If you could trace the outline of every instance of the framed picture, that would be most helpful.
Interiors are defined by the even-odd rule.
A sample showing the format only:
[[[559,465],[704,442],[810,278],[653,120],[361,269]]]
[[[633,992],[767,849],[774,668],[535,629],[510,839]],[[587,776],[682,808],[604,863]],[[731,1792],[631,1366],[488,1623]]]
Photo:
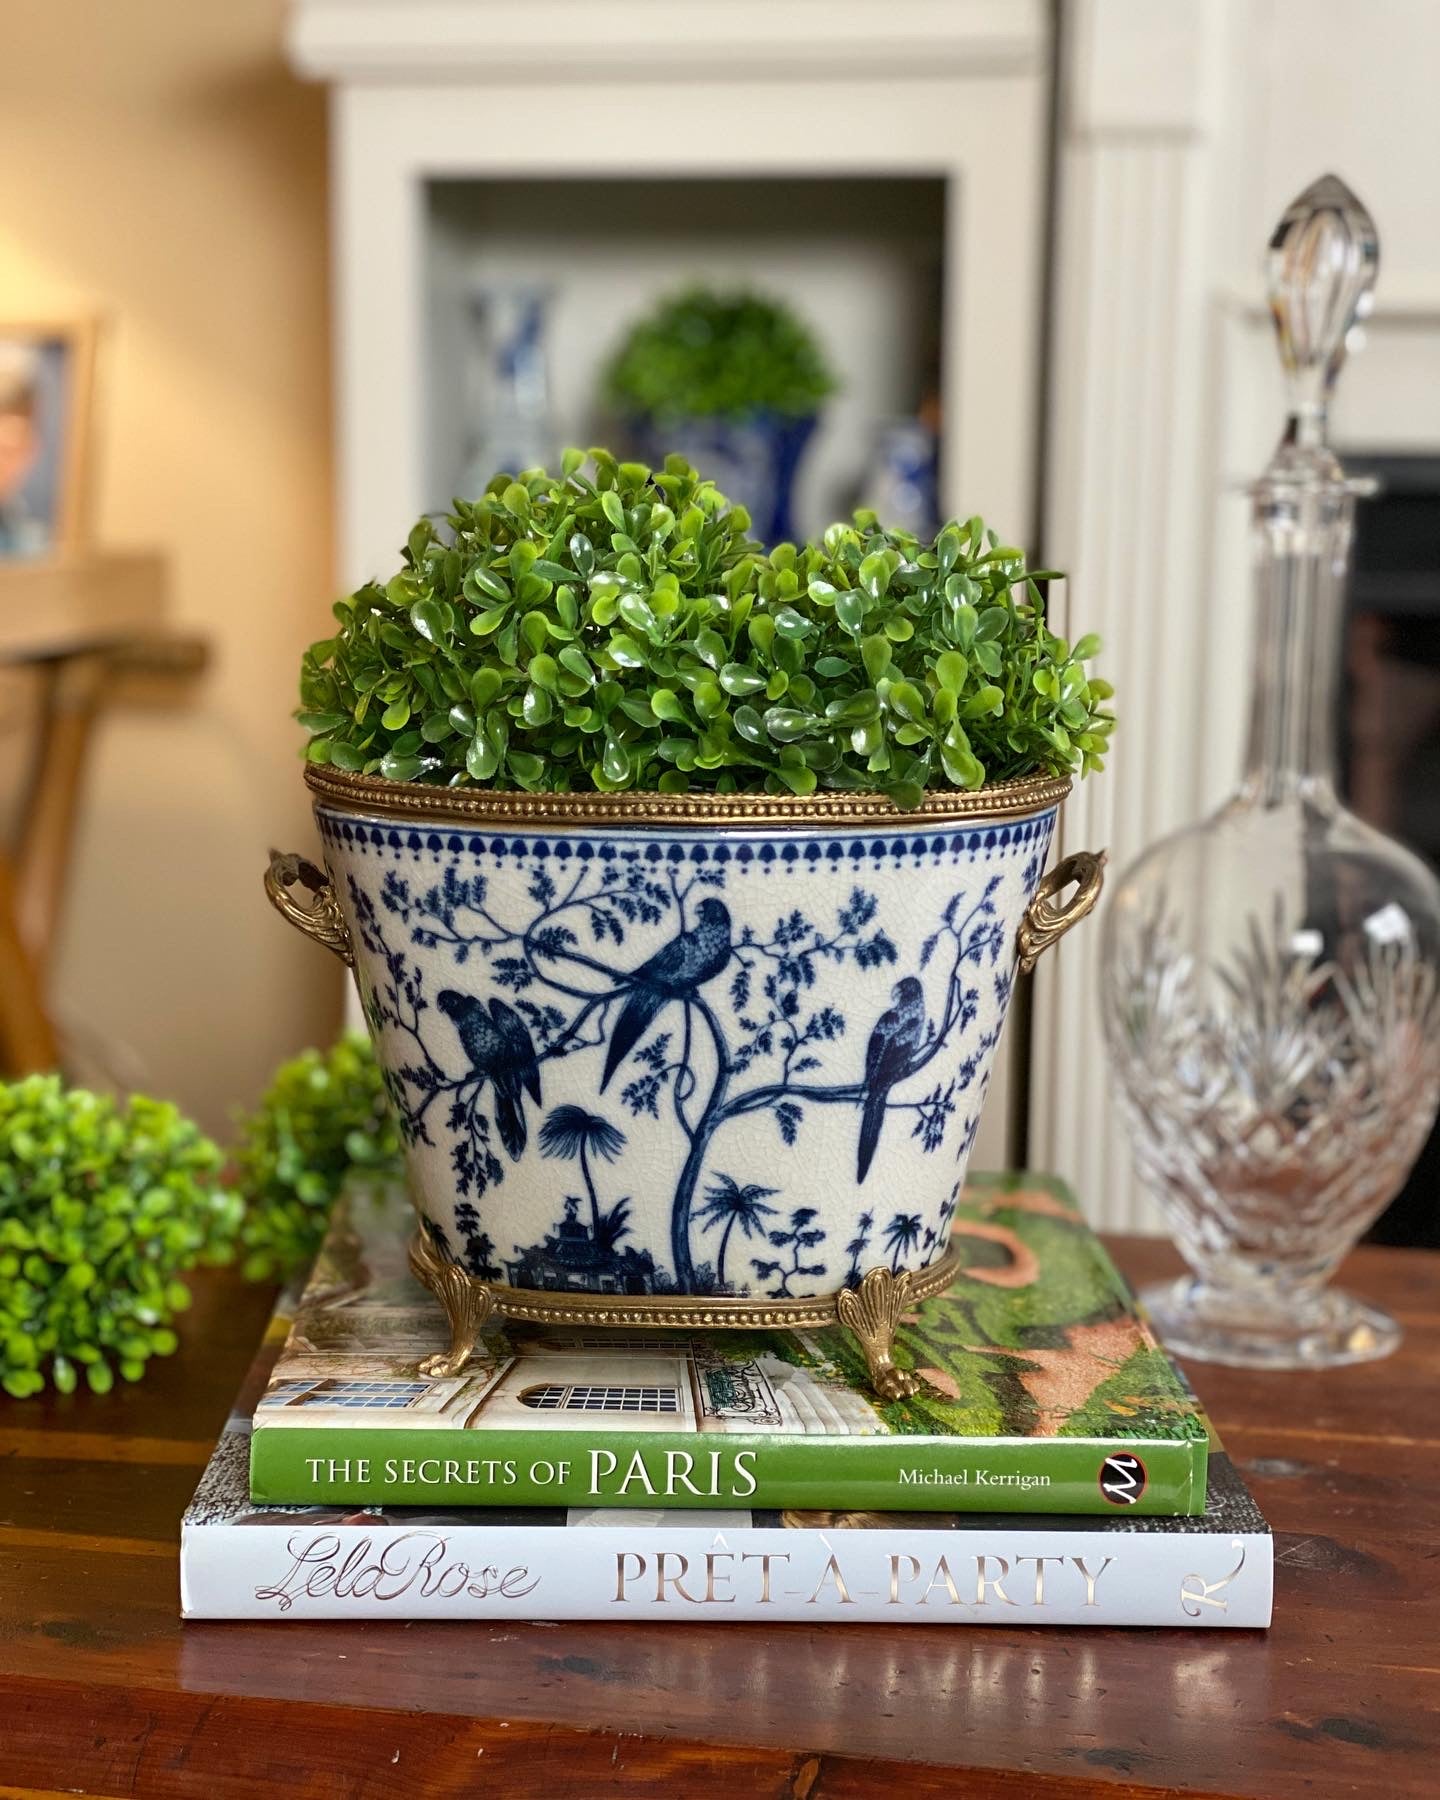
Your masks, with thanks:
[[[55,556],[76,548],[84,542],[87,514],[87,482],[91,428],[91,393],[95,330],[92,322],[7,322],[0,317],[0,561]]]

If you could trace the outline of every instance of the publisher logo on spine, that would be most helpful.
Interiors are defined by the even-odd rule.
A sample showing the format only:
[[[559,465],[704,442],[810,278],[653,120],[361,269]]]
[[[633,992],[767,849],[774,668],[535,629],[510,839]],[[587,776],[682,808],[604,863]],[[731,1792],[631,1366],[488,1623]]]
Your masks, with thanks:
[[[1117,1452],[1107,1456],[1099,1467],[1098,1484],[1105,1501],[1120,1507],[1135,1505],[1147,1487],[1148,1475],[1143,1461],[1136,1455],[1126,1452]]]

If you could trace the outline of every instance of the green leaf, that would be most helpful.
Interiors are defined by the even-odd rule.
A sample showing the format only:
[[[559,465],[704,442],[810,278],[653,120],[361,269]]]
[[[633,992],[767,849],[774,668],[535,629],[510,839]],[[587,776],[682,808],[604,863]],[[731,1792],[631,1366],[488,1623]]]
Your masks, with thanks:
[[[646,636],[654,636],[658,628],[656,619],[649,605],[640,596],[626,593],[619,599],[619,614],[628,626]]]
[[[492,667],[482,665],[470,678],[470,694],[477,715],[483,715],[501,691],[503,679],[500,673]]]
[[[855,636],[859,636],[863,630],[865,609],[862,596],[856,591],[848,591],[837,596],[835,607],[836,616],[843,629]]]
[[[891,577],[891,569],[889,561],[885,554],[876,552],[866,556],[860,564],[858,573],[861,585],[867,595],[874,601],[884,597],[888,590]]]
[[[760,714],[752,707],[742,705],[736,709],[732,717],[732,722],[737,733],[748,742],[758,745],[764,745],[769,741],[765,726]]]
[[[410,707],[407,699],[401,697],[390,704],[382,715],[381,723],[384,728],[391,731],[401,731],[410,719]]]
[[[449,634],[446,621],[447,609],[443,603],[433,598],[426,597],[415,601],[409,610],[410,621],[418,633],[432,644],[440,645],[447,641]]]
[[[462,583],[462,590],[472,601],[487,598],[496,602],[509,602],[512,596],[509,586],[501,576],[492,569],[477,564],[468,571]]]
[[[867,675],[872,683],[878,682],[886,673],[892,663],[892,651],[890,643],[884,636],[872,635],[862,641],[862,658]]]
[[[607,645],[608,654],[621,669],[640,669],[646,667],[646,659],[639,645],[629,635],[618,633],[610,638]]]
[[[618,786],[627,781],[630,773],[630,760],[623,746],[613,736],[605,739],[602,760],[602,770],[607,779]]]
[[[687,715],[679,697],[672,689],[658,688],[650,696],[650,708],[658,720],[680,723],[687,723]]]
[[[499,754],[495,746],[485,738],[476,736],[467,746],[465,756],[465,767],[476,782],[487,783],[494,777],[499,764]]]
[[[887,703],[901,718],[913,723],[923,722],[928,715],[924,696],[918,687],[911,683],[900,681],[891,684],[886,697]]]
[[[545,766],[542,758],[534,754],[511,749],[506,758],[508,768],[523,788],[532,789],[538,786],[544,776]]]
[[[561,668],[587,686],[593,686],[596,678],[594,669],[583,652],[575,645],[567,645],[558,652],[557,660]]]
[[[553,704],[550,694],[543,688],[531,684],[525,691],[522,701],[522,716],[526,725],[533,729],[541,727],[549,723],[553,713]]]
[[[817,776],[810,767],[803,765],[797,766],[782,766],[776,769],[776,773],[781,781],[795,793],[799,795],[808,795],[815,791],[817,784]]]
[[[764,726],[770,737],[784,743],[793,742],[808,734],[813,727],[814,721],[810,716],[797,710],[771,706],[764,715]]]
[[[733,696],[746,696],[765,690],[767,679],[746,666],[728,662],[719,672],[719,683],[725,692]]]

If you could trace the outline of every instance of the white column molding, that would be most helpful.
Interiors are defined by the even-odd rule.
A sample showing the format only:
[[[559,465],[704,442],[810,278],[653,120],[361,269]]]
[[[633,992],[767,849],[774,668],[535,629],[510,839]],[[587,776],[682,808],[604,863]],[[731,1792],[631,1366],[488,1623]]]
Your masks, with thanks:
[[[1210,742],[1202,705],[1208,638],[1205,595],[1213,433],[1207,387],[1210,327],[1207,269],[1215,145],[1214,78],[1227,16],[1219,0],[1176,7],[1159,0],[1074,0],[1064,11],[1057,243],[1044,556],[1069,572],[1067,603],[1076,630],[1099,630],[1106,644],[1099,669],[1116,685],[1120,724],[1107,773],[1080,784],[1064,811],[1063,849],[1109,847],[1113,875],[1154,839],[1196,815]],[[1079,930],[1038,972],[1033,1037],[1030,1160],[1074,1181],[1092,1219],[1110,1228],[1150,1228],[1158,1217],[1135,1185],[1123,1132],[1110,1101],[1111,1076],[1099,1027],[1099,930]]]

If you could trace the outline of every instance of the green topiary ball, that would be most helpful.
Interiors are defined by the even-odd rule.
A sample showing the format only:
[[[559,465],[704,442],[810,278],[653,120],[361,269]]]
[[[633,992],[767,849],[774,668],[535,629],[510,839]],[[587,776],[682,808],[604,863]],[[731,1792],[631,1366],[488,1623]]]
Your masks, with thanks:
[[[769,296],[747,292],[723,293],[698,286],[665,299],[632,328],[606,373],[606,399],[621,413],[675,419],[716,416],[742,418],[765,412],[791,417],[811,415],[838,385],[816,338],[790,306]]]
[[[241,1198],[221,1186],[222,1152],[172,1105],[140,1096],[123,1103],[82,1090],[67,1090],[57,1076],[47,1074],[0,1086],[0,1386],[20,1399],[42,1390],[48,1377],[61,1392],[73,1392],[82,1370],[92,1391],[108,1392],[117,1372],[127,1380],[139,1379],[150,1356],[170,1353],[177,1343],[169,1321],[190,1302],[180,1275],[200,1263],[228,1261],[241,1218]]]
[[[308,1050],[279,1069],[255,1113],[243,1122],[232,1175],[246,1202],[240,1238],[245,1252],[243,1272],[250,1279],[285,1277],[306,1265],[317,1251],[335,1195],[352,1170],[388,1173],[399,1168],[400,1138],[369,1039],[357,1034],[346,1034],[327,1051]]]

